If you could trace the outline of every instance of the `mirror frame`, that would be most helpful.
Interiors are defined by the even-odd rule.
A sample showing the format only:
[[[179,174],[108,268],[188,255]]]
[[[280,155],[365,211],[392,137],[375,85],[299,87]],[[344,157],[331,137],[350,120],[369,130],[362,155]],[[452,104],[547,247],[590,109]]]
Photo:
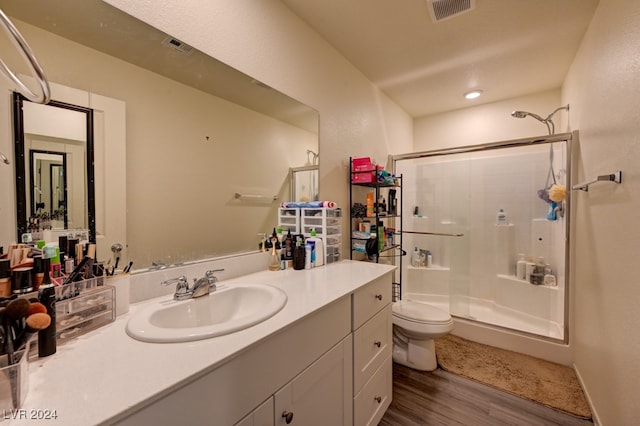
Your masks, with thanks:
[[[62,157],[62,164],[54,164],[57,166],[63,168],[64,172],[63,176],[64,204],[64,227],[67,228],[68,224],[68,219],[67,200],[68,196],[67,191],[67,174],[66,170],[67,162],[67,155],[65,152],[51,151],[46,150],[30,149],[29,152],[29,160],[31,183],[29,190],[30,192],[30,204],[32,213],[37,211],[37,204],[35,201],[35,191],[36,171],[34,167],[35,154],[47,154],[58,155]],[[49,211],[53,210],[54,206],[53,199],[53,189],[50,184],[49,191],[50,204]],[[49,166],[51,171],[54,165],[53,163]],[[52,178],[54,173],[49,173]]]
[[[21,241],[22,234],[26,233],[28,229],[28,213],[26,199],[26,165],[28,160],[25,156],[24,121],[23,103],[29,100],[18,92],[13,92],[13,115],[14,137],[15,144],[14,149],[16,194],[16,207],[17,241]],[[87,219],[87,226],[89,233],[89,242],[96,243],[95,206],[95,187],[93,109],[53,100],[46,105],[71,110],[86,114],[86,153],[87,203],[86,207]]]

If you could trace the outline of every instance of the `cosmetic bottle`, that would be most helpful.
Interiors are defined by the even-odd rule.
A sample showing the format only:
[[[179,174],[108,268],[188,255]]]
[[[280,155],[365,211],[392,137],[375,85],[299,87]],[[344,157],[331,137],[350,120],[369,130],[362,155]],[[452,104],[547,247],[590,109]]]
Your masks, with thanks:
[[[281,269],[280,263],[280,259],[276,248],[276,242],[277,238],[275,237],[273,238],[272,239],[272,244],[270,257],[269,261],[268,268],[271,271],[277,271]]]
[[[37,291],[43,280],[44,275],[44,271],[43,267],[44,263],[43,260],[44,260],[42,256],[34,256],[33,259],[34,262],[32,278],[33,280],[33,291]]]
[[[52,355],[56,352],[56,313],[55,300],[56,302],[55,288],[53,284],[49,272],[49,259],[45,257],[45,274],[39,290],[39,302],[43,304],[47,309],[47,313],[51,318],[51,324],[46,328],[38,332],[38,353],[39,357],[44,357]]]
[[[315,229],[312,229],[310,233],[311,236],[306,240],[314,244],[313,250],[314,254],[315,266],[320,266],[324,265],[324,252],[323,241],[321,238],[317,237],[317,233]]]
[[[507,216],[504,210],[505,209],[500,208],[497,214],[496,224],[499,225],[507,225],[509,224]]]
[[[292,237],[290,229],[289,229],[285,238],[284,252],[285,260],[292,260],[293,258],[294,244],[293,237]]]
[[[369,217],[373,217],[374,215],[374,194],[370,192],[371,193],[367,193],[366,198],[366,216]]]
[[[312,257],[313,249],[311,244],[307,243],[305,243],[305,258],[304,269],[311,269],[312,265]]]
[[[432,254],[428,249],[426,252],[426,256],[425,267],[427,267],[429,268],[433,266],[433,259]]]
[[[0,297],[7,297],[11,296],[11,280],[10,259],[0,259]]]
[[[294,248],[293,253],[293,270],[300,270],[304,269],[305,265],[305,249],[302,243],[302,239],[298,239]]]
[[[518,259],[516,263],[516,278],[520,279],[521,280],[525,280],[526,278],[526,265],[525,254],[521,253],[518,254]]]
[[[412,254],[411,261],[411,265],[414,267],[419,267],[420,265],[420,252],[417,246],[415,246]]]
[[[21,294],[28,293],[33,291],[33,277],[32,279],[33,267],[21,267],[19,268],[14,268],[13,272],[12,287],[12,294]]]

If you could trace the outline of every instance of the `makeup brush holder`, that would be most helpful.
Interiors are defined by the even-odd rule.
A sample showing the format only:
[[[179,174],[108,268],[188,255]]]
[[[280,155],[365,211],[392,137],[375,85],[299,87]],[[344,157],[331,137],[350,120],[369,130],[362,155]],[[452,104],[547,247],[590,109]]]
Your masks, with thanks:
[[[25,349],[15,352],[15,358],[16,362],[12,365],[8,365],[8,355],[4,355],[0,356],[0,412],[5,413],[14,412],[21,407],[26,397],[28,390],[28,361],[29,343],[27,343]]]

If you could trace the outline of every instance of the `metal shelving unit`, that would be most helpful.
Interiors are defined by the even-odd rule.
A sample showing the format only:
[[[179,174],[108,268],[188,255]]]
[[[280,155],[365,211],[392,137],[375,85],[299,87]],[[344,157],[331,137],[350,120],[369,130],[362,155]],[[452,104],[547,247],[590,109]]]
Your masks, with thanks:
[[[396,176],[393,183],[380,183],[377,179],[377,173],[382,169],[378,167],[365,170],[355,170],[353,158],[349,158],[350,172],[349,176],[350,194],[350,218],[349,222],[350,228],[349,232],[350,242],[350,259],[354,259],[354,253],[364,253],[371,261],[380,262],[380,258],[390,258],[393,264],[398,266],[393,284],[393,301],[401,299],[402,267],[403,256],[407,254],[402,249],[402,233],[397,231],[402,230],[402,175]],[[380,247],[379,241],[380,233],[378,227],[382,223],[384,229],[393,229],[392,233],[393,243],[388,243],[386,237],[384,245]],[[374,208],[371,216],[366,216],[366,206],[362,201],[366,201],[366,190],[374,192]],[[376,233],[361,231],[359,227],[360,223],[368,219],[370,221],[375,221]],[[386,196],[389,201],[385,209],[380,208],[378,201]],[[365,206],[364,213],[361,209],[354,209],[354,205],[359,204]],[[391,201],[390,192],[395,190],[395,204]],[[354,190],[356,188],[364,188],[364,190]],[[369,242],[369,250],[366,249]],[[372,244],[371,240],[375,240]]]

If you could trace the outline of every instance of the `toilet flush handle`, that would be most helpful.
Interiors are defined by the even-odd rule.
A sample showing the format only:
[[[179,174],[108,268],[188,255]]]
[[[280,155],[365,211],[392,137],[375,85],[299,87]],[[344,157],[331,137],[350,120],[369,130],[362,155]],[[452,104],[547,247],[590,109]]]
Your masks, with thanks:
[[[377,294],[376,293],[375,298],[381,301],[382,299],[382,294]]]

